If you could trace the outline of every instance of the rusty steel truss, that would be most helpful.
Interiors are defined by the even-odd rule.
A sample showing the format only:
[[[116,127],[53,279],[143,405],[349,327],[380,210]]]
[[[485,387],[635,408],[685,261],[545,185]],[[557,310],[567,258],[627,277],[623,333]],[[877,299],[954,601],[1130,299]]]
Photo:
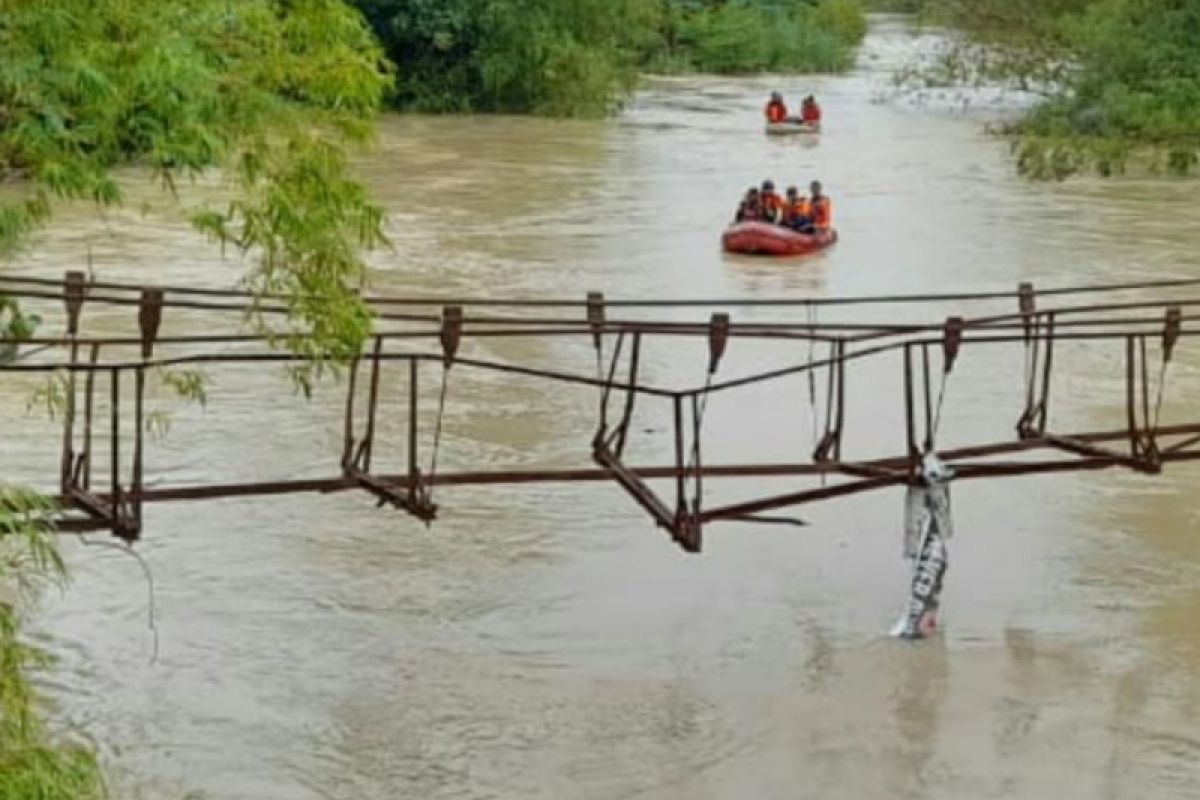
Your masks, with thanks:
[[[1025,357],[1023,406],[1012,411],[1014,436],[1006,441],[937,451],[961,479],[1122,467],[1153,475],[1172,462],[1200,459],[1200,422],[1159,426],[1164,377],[1180,343],[1200,332],[1185,326],[1184,310],[1200,303],[1177,294],[1196,280],[1038,290],[1026,282],[1012,292],[882,297],[696,301],[608,301],[596,292],[581,300],[509,300],[366,297],[380,327],[348,369],[342,450],[337,473],[326,478],[162,487],[146,485],[146,371],[155,367],[225,363],[297,363],[300,357],[271,347],[267,336],[252,334],[159,337],[164,308],[206,313],[286,314],[280,298],[253,298],[243,292],[175,287],[154,288],[90,280],[81,272],[68,272],[62,281],[0,275],[0,293],[32,303],[62,302],[63,336],[23,340],[0,366],[0,375],[59,373],[66,383],[58,493],[62,531],[105,530],[131,543],[140,537],[145,503],[242,496],[360,490],[427,523],[438,515],[431,494],[434,486],[586,481],[613,481],[687,552],[700,552],[705,524],[725,520],[751,520],[771,510],[913,482],[921,455],[934,448],[944,385],[966,348],[994,345],[1021,346]],[[541,381],[589,387],[601,395],[596,429],[579,443],[590,452],[595,468],[437,472],[418,464],[420,384],[425,363],[441,372],[442,404],[451,368],[489,370]],[[825,398],[824,425],[810,454],[789,463],[709,464],[702,457],[704,407],[711,396],[797,375],[821,376]],[[1048,430],[1055,347],[1069,340],[1116,347],[1124,363],[1125,423],[1120,429],[1069,433]],[[888,458],[856,459],[843,453],[847,364],[895,353],[902,361],[906,451]],[[472,337],[586,337],[596,352],[595,376],[461,356],[460,343]],[[701,337],[708,345],[705,382],[699,386],[664,388],[642,380],[641,355],[645,342],[666,337]],[[1008,312],[983,316],[952,315],[933,324],[817,323],[814,310],[824,308],[985,302],[1012,303]],[[374,469],[381,371],[400,369],[407,378],[407,469],[398,475]],[[829,351],[786,367],[731,380],[717,378],[730,339],[797,340]],[[647,398],[670,404],[674,459],[656,467],[630,464],[626,455],[634,409]],[[822,485],[715,507],[704,504],[704,484],[710,479],[822,476]],[[80,334],[81,313],[88,303],[136,307],[139,337],[86,337]],[[760,307],[807,311],[806,320],[734,323],[730,309]],[[612,316],[666,308],[703,310],[711,315],[698,323]],[[109,464],[102,482],[94,456],[93,440],[102,440]],[[1094,294],[1137,293],[1136,298],[1100,303]],[[1093,296],[1089,303],[1051,306],[1058,298]],[[97,418],[97,397],[107,390],[107,420]],[[156,355],[163,345],[190,347],[183,355]],[[233,343],[244,347],[232,353],[215,350]],[[673,484],[665,494],[654,487],[657,481]]]

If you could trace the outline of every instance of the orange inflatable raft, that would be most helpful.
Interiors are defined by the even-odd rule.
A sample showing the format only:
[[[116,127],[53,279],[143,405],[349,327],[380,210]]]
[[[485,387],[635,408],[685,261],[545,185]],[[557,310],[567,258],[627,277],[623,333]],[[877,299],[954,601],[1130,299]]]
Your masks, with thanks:
[[[722,237],[723,248],[726,252],[758,255],[781,256],[796,256],[820,251],[836,243],[838,237],[836,230],[830,229],[810,234],[801,233],[770,223],[755,221],[747,221],[734,224],[725,231]]]

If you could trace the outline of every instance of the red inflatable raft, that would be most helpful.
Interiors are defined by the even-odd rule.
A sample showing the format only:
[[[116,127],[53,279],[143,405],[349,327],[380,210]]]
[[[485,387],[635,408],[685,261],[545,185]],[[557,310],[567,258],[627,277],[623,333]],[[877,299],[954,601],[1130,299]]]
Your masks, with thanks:
[[[837,241],[837,230],[831,229],[811,234],[799,233],[777,225],[755,221],[748,221],[734,224],[725,231],[722,237],[723,249],[728,252],[758,255],[783,256],[793,256],[811,253],[827,248]]]

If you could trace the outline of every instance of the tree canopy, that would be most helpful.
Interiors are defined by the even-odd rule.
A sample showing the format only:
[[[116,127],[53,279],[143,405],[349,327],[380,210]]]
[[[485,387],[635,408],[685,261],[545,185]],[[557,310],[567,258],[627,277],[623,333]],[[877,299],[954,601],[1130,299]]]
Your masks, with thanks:
[[[399,71],[393,102],[400,107],[420,111],[536,113],[557,116],[603,116],[619,104],[642,71],[681,72],[835,71],[851,65],[853,49],[865,31],[865,19],[856,0],[571,0],[354,0],[371,24]]]
[[[0,204],[0,248],[10,249],[50,216],[57,202],[84,199],[106,206],[121,202],[122,191],[113,169],[130,163],[150,169],[169,192],[208,169],[218,169],[235,192],[227,207],[196,212],[196,227],[223,243],[259,256],[246,279],[253,289],[287,296],[293,316],[285,333],[312,333],[309,355],[337,358],[357,348],[370,322],[354,291],[364,272],[357,249],[382,242],[382,212],[346,173],[346,144],[364,140],[392,80],[381,50],[361,16],[338,0],[181,0],[147,3],[134,0],[3,0],[0,16],[0,176],[21,178],[22,197]]]
[[[121,203],[123,192],[115,170],[131,164],[154,176],[172,194],[185,182],[211,170],[220,174],[230,189],[224,208],[196,208],[192,223],[221,244],[255,255],[246,282],[261,296],[282,295],[291,313],[281,329],[271,330],[312,361],[298,376],[305,387],[313,369],[356,353],[371,323],[356,291],[364,275],[359,248],[383,242],[381,211],[346,171],[346,146],[365,140],[392,80],[381,49],[361,16],[338,0],[195,0],[0,0],[0,180],[12,183],[0,205],[0,254],[12,254],[61,202],[85,201],[107,206]],[[90,800],[108,795],[95,753],[50,737],[37,714],[28,672],[47,663],[45,654],[20,640],[20,590],[39,580],[62,580],[65,570],[47,531],[49,503],[33,493],[0,486],[0,794],[7,800]],[[36,320],[0,295],[0,344],[29,337]]]

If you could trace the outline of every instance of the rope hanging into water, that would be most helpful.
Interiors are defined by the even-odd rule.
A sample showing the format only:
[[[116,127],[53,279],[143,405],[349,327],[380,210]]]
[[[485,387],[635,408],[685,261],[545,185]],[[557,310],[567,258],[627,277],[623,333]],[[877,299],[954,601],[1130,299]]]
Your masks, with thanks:
[[[686,474],[691,475],[700,457],[700,443],[703,420],[706,410],[709,397],[709,389],[715,375],[715,370],[707,373],[704,387],[694,408],[693,438],[686,469]],[[690,505],[692,513],[698,513],[701,500],[700,491],[701,482],[698,474],[684,481],[691,487],[690,500]]]
[[[1165,316],[1162,343],[1161,363],[1151,436],[1152,440],[1156,439],[1159,427],[1162,403],[1169,367],[1172,360],[1174,349],[1182,329],[1183,319],[1182,309],[1178,307],[1173,307],[1168,309]]]
[[[951,373],[951,362],[946,358],[943,363],[943,368],[938,395],[935,408],[932,428],[930,435],[931,450],[936,449],[936,441],[940,426],[945,397]]]
[[[1036,362],[1035,356],[1038,339],[1038,330],[1040,323],[1040,315],[1033,317],[1029,325],[1023,347],[1023,382],[1027,410],[1032,406],[1034,373]]]
[[[435,487],[434,478],[436,477],[438,460],[448,386],[449,366],[444,366],[435,423],[434,437],[432,446],[430,470],[428,479],[429,483],[427,498],[432,503]]]
[[[945,395],[950,373],[944,370],[941,378],[939,391],[934,414],[932,429],[930,433],[930,440],[931,450],[936,450],[936,442],[937,436],[940,426]]]
[[[1160,417],[1164,391],[1170,364],[1170,360],[1164,360],[1161,365],[1160,369],[1153,421],[1151,431],[1152,437],[1156,437],[1160,426]]]
[[[837,458],[840,451],[841,418],[844,401],[843,390],[843,381],[845,365],[845,339],[836,339],[829,342],[829,356],[825,363],[827,383],[824,432],[814,447],[813,458],[818,461],[828,460],[831,454]],[[810,387],[813,409],[816,414],[815,385]],[[827,476],[822,472],[821,478],[823,486]]]
[[[453,365],[460,344],[463,320],[462,307],[448,306],[443,308],[441,329],[439,337],[442,346],[443,356],[442,364],[443,370],[437,410],[429,476],[429,486],[426,499],[432,504],[439,452],[442,433],[450,370]]]
[[[815,360],[817,309],[810,303],[807,307],[807,319],[809,326],[810,337],[808,343],[807,377],[811,424],[810,452],[816,450],[818,443],[818,422],[816,376],[816,371],[813,367]]]
[[[595,293],[589,293],[587,301],[587,321],[592,330],[593,342],[596,358],[596,380],[603,380],[604,342],[603,328],[604,324],[604,304],[602,295]]]
[[[609,442],[608,431],[608,410],[617,368],[623,351],[625,339],[625,333],[623,332],[618,335],[606,379],[598,351],[598,379],[604,383],[600,396],[599,405],[599,426],[595,442],[603,442],[606,446]]]
[[[699,515],[702,499],[702,480],[699,468],[703,420],[705,416],[713,382],[725,352],[729,336],[730,320],[728,314],[714,314],[709,324],[709,359],[706,372],[704,387],[698,395],[692,395],[693,437],[682,485],[684,496],[679,499],[689,507],[692,515]]]

